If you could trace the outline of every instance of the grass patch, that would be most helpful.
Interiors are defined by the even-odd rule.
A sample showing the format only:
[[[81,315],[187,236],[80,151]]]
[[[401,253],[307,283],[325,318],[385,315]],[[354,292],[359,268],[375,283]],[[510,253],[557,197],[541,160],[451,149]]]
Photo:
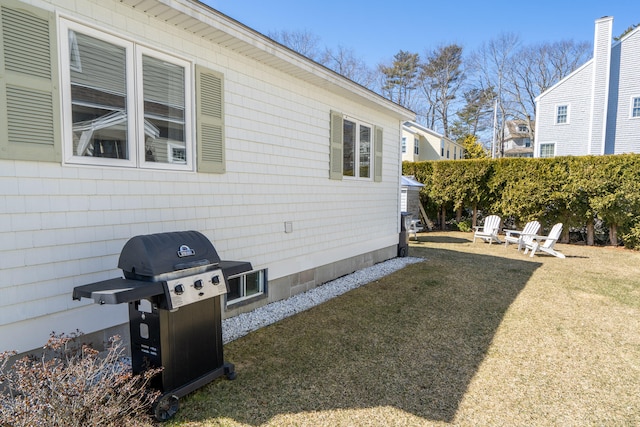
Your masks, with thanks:
[[[559,245],[567,260],[539,255],[532,259],[517,252],[515,248],[471,242],[469,233],[423,233],[418,241],[411,244],[410,255],[426,259],[307,311],[245,336],[225,346],[225,358],[236,364],[238,375],[236,381],[218,380],[181,400],[182,408],[170,426],[309,426],[556,425],[640,425],[640,310],[638,294],[640,287],[640,253],[623,250]]]

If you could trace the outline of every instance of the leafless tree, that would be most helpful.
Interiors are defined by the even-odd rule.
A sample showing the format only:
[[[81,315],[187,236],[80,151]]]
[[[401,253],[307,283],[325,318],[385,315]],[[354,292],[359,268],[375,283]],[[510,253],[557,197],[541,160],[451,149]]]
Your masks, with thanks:
[[[535,114],[535,98],[550,87],[572,72],[588,59],[591,52],[591,45],[586,42],[579,43],[570,40],[527,46],[523,47],[514,58],[514,65],[508,78],[507,92],[512,98],[517,109],[513,114],[518,117],[529,121],[530,136],[533,141],[533,133],[532,118]]]
[[[318,62],[338,73],[365,87],[370,88],[375,84],[375,74],[373,70],[368,67],[364,60],[357,57],[353,49],[349,49],[343,46],[339,46],[335,49],[326,48],[322,54],[318,59]]]
[[[315,61],[320,55],[319,43],[320,39],[318,36],[306,31],[290,31],[282,30],[268,33],[268,37],[289,48]]]
[[[484,44],[470,57],[469,66],[476,78],[478,87],[492,87],[496,95],[495,103],[497,124],[494,131],[499,133],[494,136],[499,146],[493,147],[495,153],[501,153],[502,148],[500,144],[503,139],[504,125],[506,121],[513,117],[513,101],[508,95],[507,87],[509,83],[509,76],[513,74],[512,69],[515,65],[515,55],[520,45],[520,37],[512,33],[504,33]]]

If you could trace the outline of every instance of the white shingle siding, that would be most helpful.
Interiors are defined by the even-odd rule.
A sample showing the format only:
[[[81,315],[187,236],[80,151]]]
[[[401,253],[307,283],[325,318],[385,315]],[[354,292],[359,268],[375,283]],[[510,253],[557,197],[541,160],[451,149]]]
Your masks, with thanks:
[[[609,90],[609,72],[611,65],[612,18],[603,18],[595,22],[596,26],[594,43],[593,74],[593,80],[591,86],[591,113],[589,143],[588,154],[604,154],[605,128]]]
[[[400,159],[399,140],[401,116],[322,89],[232,51],[202,39],[117,2],[93,1],[75,2],[58,1],[60,15],[108,31],[223,73],[225,80],[226,173],[219,174],[65,165],[53,163],[0,160],[0,350],[27,350],[42,345],[52,330],[69,332],[77,328],[89,332],[126,322],[126,306],[87,307],[88,301],[71,301],[72,287],[118,276],[117,257],[124,243],[134,235],[179,230],[199,230],[210,238],[223,259],[250,260],[255,268],[268,268],[271,280],[397,244],[398,228]],[[384,128],[383,182],[329,179],[329,121],[332,108]],[[294,233],[284,233],[284,221],[292,221]],[[32,1],[37,6],[47,8],[46,2]]]
[[[620,65],[618,99],[618,110],[617,119],[615,127],[615,154],[634,152],[640,152],[640,118],[631,118],[631,101],[633,97],[640,97],[640,79],[638,76],[638,70],[640,70],[640,32],[636,31],[627,37],[619,44],[620,56]]]
[[[591,99],[587,91],[581,91],[580,88],[591,85],[593,69],[592,63],[589,62],[555,86],[554,90],[546,92],[540,97],[536,114],[536,121],[537,131],[536,138],[537,142],[535,148],[537,153],[541,144],[550,143],[556,143],[556,156],[569,155],[587,155],[588,129]],[[556,124],[556,110],[558,105],[569,105],[569,124]]]
[[[640,81],[637,77],[637,71],[640,67],[640,29],[636,29],[617,42],[611,45],[612,18],[603,18],[596,21],[594,58],[537,97],[535,155],[539,156],[541,144],[554,143],[556,156],[569,155],[640,153],[640,120],[631,118],[631,99],[640,95]],[[569,125],[555,125],[555,106],[563,104],[569,105]]]

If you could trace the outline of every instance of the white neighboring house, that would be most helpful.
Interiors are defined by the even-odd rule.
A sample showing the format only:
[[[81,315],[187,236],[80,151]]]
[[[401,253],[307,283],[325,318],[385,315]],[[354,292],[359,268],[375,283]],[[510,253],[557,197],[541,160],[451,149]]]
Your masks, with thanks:
[[[503,153],[504,157],[533,157],[533,148],[531,141],[529,125],[527,120],[518,119],[516,120],[510,120],[505,123],[503,145]]]
[[[211,240],[222,258],[249,261],[259,273],[253,280],[237,281],[223,308],[225,318],[295,294],[366,266],[397,256],[399,234],[401,160],[399,142],[403,123],[416,114],[321,66],[207,6],[195,0],[1,0],[0,25],[0,350],[28,351],[43,346],[52,330],[59,333],[80,330],[99,340],[115,333],[127,336],[127,304],[96,306],[90,300],[72,301],[73,287],[123,275],[117,266],[120,251],[128,239],[136,235],[185,230],[199,230]]]
[[[613,17],[604,17],[595,21],[594,57],[536,98],[536,106],[535,157],[548,157],[568,155],[596,155],[630,153],[640,153],[640,79],[637,72],[640,67],[640,27],[627,34],[620,40],[612,43],[613,37],[612,31]]]
[[[458,160],[464,158],[464,150],[462,145],[432,130],[412,121],[406,121],[402,127],[402,160],[412,162],[432,160]]]

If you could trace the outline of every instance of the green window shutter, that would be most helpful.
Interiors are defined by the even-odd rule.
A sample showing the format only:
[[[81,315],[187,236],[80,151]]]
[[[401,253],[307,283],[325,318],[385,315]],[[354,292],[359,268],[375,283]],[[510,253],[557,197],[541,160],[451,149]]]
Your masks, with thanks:
[[[376,126],[374,130],[374,182],[382,182],[383,151],[383,128]]]
[[[57,55],[55,27],[55,14],[10,0],[3,1],[0,14],[0,158],[18,160],[61,161],[61,125],[58,83]]]
[[[330,165],[329,178],[335,180],[342,180],[343,176],[343,114],[335,111],[331,111],[330,116]]]
[[[224,96],[223,75],[217,72],[197,66],[196,71],[196,120],[197,168],[198,172],[225,173],[225,143],[224,120]]]

